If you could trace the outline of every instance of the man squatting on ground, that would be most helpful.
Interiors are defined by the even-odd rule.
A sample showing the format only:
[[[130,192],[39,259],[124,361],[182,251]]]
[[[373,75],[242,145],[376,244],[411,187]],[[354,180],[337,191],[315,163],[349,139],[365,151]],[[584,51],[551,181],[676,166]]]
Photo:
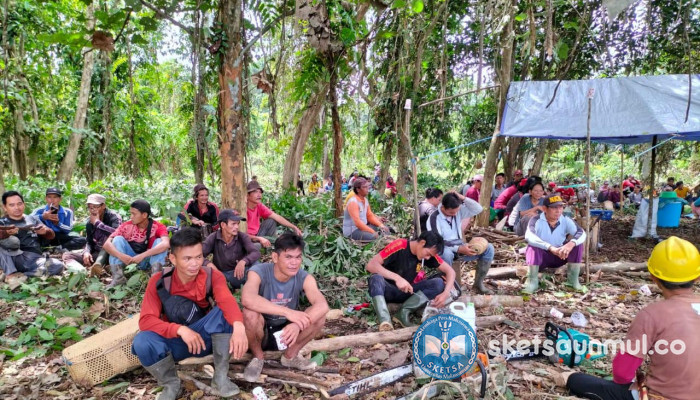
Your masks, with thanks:
[[[72,252],[67,252],[63,254],[63,261],[67,262],[72,260],[80,262],[86,267],[91,267],[93,264],[100,267],[107,265],[109,258],[109,254],[103,249],[103,245],[109,237],[122,223],[121,217],[116,213],[105,206],[106,198],[99,194],[90,194],[87,199],[87,207],[89,212],[89,216],[86,220],[86,245],[82,253],[76,254]]]
[[[673,236],[655,246],[647,264],[653,282],[661,289],[663,300],[649,305],[642,309],[631,323],[624,342],[626,347],[616,355],[612,363],[612,381],[580,373],[574,373],[568,377],[567,386],[572,394],[585,398],[599,400],[634,400],[632,389],[648,390],[648,399],[696,400],[700,397],[700,334],[700,297],[692,290],[700,275],[700,254],[695,245],[685,240]],[[649,360],[646,377],[633,383],[635,376],[643,377],[639,370],[647,356]],[[679,355],[680,347],[675,343],[683,343],[683,350]]]
[[[174,400],[178,398],[181,385],[174,362],[190,357],[202,357],[213,353],[214,371],[212,386],[221,397],[229,397],[239,393],[239,388],[228,377],[230,355],[240,359],[248,349],[248,342],[241,312],[227,285],[225,276],[215,268],[203,265],[204,258],[201,241],[201,230],[193,228],[185,228],[175,233],[170,241],[171,249],[169,259],[173,266],[153,275],[148,283],[141,308],[139,327],[141,331],[134,338],[132,350],[146,370],[153,375],[164,389],[158,400]],[[212,309],[210,298],[216,304]]]
[[[85,247],[86,239],[72,232],[74,221],[74,212],[69,208],[65,208],[60,204],[62,199],[62,192],[56,188],[47,188],[45,198],[46,205],[38,208],[31,214],[40,219],[43,224],[55,232],[55,236],[51,239],[44,237],[41,238],[42,247],[59,246],[67,250],[77,250]]]
[[[534,293],[539,287],[538,273],[540,268],[559,268],[567,263],[567,284],[579,291],[583,290],[583,286],[579,282],[579,277],[586,235],[585,231],[570,218],[563,215],[564,200],[556,193],[544,199],[543,204],[545,208],[544,213],[535,216],[530,219],[525,235],[528,246],[526,250],[526,262],[529,269],[526,282],[522,292],[530,294]],[[567,241],[567,235],[571,235],[571,240]]]
[[[109,259],[112,275],[112,282],[107,286],[108,288],[123,284],[126,280],[123,269],[126,265],[137,264],[140,270],[150,270],[152,276],[164,267],[167,252],[170,247],[167,229],[162,223],[153,220],[150,204],[144,200],[137,200],[130,204],[130,220],[122,224],[108,238],[103,247],[110,255]]]
[[[365,269],[372,274],[369,278],[369,292],[380,323],[379,331],[388,331],[393,329],[387,303],[403,303],[396,317],[396,321],[404,327],[414,326],[410,320],[410,314],[424,306],[432,299],[434,306],[439,308],[444,306],[450,296],[450,291],[454,284],[455,273],[451,266],[442,260],[438,254],[442,251],[444,244],[442,237],[437,233],[429,231],[423,231],[417,240],[397,239],[392,242],[370,260]],[[438,269],[446,277],[438,276],[431,278],[426,277],[427,269]]]
[[[274,334],[281,330],[281,341],[286,347],[280,361],[283,366],[303,370],[311,370],[317,367],[316,363],[304,358],[299,353],[302,347],[321,333],[329,307],[313,276],[301,269],[303,252],[305,244],[301,236],[291,233],[286,233],[279,236],[275,242],[272,263],[257,264],[248,271],[247,281],[242,289],[241,300],[244,307],[243,313],[250,349],[254,357],[247,366],[244,372],[245,379],[250,382],[256,382],[262,370],[265,350],[279,350]],[[303,292],[311,305],[304,311],[299,310],[299,300]]]

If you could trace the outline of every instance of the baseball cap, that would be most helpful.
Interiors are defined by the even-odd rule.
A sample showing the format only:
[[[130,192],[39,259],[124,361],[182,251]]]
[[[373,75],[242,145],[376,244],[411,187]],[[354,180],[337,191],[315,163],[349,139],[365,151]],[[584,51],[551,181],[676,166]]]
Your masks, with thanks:
[[[555,182],[549,182],[548,186],[551,188],[553,188],[557,186]]]
[[[558,195],[551,195],[553,196],[546,197],[544,200],[543,205],[547,207],[559,205],[564,205],[565,203],[562,198]]]
[[[55,194],[59,196],[62,196],[62,192],[57,188],[53,187],[51,187],[46,190],[46,195],[53,194]]]
[[[251,180],[247,185],[247,193],[254,192],[252,191],[259,190],[260,190],[262,194],[264,191],[260,185],[256,180]]]
[[[472,179],[474,181],[483,181],[483,175],[479,174],[475,175]]]
[[[237,221],[246,221],[246,218],[241,217],[238,212],[232,209],[223,209],[219,214],[218,218],[218,222]]]
[[[360,177],[359,177],[353,181],[353,188],[360,188],[365,184],[369,182],[364,178]]]
[[[105,196],[98,194],[90,194],[87,199],[87,204],[98,205],[104,204],[106,200]]]

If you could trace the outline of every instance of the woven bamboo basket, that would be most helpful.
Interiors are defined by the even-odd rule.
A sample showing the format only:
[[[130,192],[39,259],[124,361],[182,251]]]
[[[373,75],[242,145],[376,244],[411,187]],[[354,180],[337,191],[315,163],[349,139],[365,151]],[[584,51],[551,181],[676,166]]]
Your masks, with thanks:
[[[115,376],[124,373],[140,366],[139,360],[131,351],[133,339],[139,331],[138,323],[141,315],[137,313],[129,318],[109,328],[83,340],[63,350],[62,355],[66,366],[73,380],[80,385],[87,387],[91,387]]]

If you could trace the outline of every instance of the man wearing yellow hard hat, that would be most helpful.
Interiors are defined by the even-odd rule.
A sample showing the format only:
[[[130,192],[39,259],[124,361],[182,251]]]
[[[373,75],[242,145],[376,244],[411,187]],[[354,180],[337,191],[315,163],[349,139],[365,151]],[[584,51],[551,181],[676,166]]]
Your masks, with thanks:
[[[700,296],[693,293],[693,286],[700,276],[700,254],[694,244],[676,237],[671,237],[656,245],[647,263],[652,280],[662,292],[664,300],[646,306],[634,319],[628,331],[622,349],[613,360],[612,381],[580,373],[574,373],[568,377],[567,386],[572,394],[580,397],[599,400],[667,399],[680,400],[694,400],[700,398]],[[649,362],[644,381],[632,383],[647,355]]]

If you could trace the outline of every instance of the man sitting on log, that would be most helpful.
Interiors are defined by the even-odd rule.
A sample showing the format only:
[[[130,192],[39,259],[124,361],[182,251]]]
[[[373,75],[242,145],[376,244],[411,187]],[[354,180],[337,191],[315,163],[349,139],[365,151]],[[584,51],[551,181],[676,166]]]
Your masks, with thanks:
[[[442,202],[437,211],[432,213],[426,222],[427,231],[434,231],[443,237],[445,244],[444,248],[439,255],[443,261],[454,268],[457,284],[461,286],[461,271],[459,266],[453,264],[457,256],[459,261],[477,261],[474,288],[477,293],[484,294],[494,294],[484,284],[484,280],[493,260],[495,253],[493,245],[489,243],[484,253],[478,254],[463,241],[462,217],[466,215],[461,209],[462,203],[456,193],[448,193],[443,196]],[[465,202],[472,200],[466,198]]]
[[[583,252],[583,245],[586,239],[586,235],[583,229],[570,218],[563,215],[564,200],[557,193],[544,199],[543,205],[545,209],[544,213],[535,216],[530,219],[525,235],[528,245],[526,252],[526,259],[529,269],[527,280],[522,292],[531,294],[538,290],[539,283],[538,276],[539,268],[558,268],[568,263],[567,272],[567,284],[579,291],[583,290],[583,286],[579,282],[579,277]],[[567,241],[567,235],[572,235],[571,240]]]
[[[55,259],[42,257],[42,252],[40,244],[40,238],[50,240],[55,237],[55,232],[42,224],[38,217],[24,214],[25,206],[23,196],[15,191],[8,191],[2,194],[2,203],[6,215],[0,221],[0,267],[6,276],[16,273],[23,273],[28,276],[59,275],[63,270],[64,264]]]
[[[260,251],[253,243],[247,234],[239,231],[240,221],[246,221],[246,219],[241,217],[238,213],[231,209],[223,209],[218,218],[219,230],[209,235],[203,242],[203,252],[205,257],[213,253],[213,263],[224,275],[233,289],[237,289],[241,287],[245,281],[247,273],[250,267],[258,261],[260,257]]]
[[[238,394],[240,389],[228,379],[229,357],[241,358],[249,346],[240,310],[226,283],[224,275],[214,268],[203,266],[203,256],[200,230],[193,228],[185,228],[173,234],[169,259],[174,266],[152,276],[148,283],[141,308],[138,333],[133,341],[132,350],[146,370],[153,375],[164,389],[159,396],[159,400],[173,400],[178,399],[181,385],[174,362],[191,357],[202,357],[213,353],[214,365],[213,387],[219,396],[228,397]],[[217,304],[212,309],[210,300]]]
[[[690,400],[699,398],[700,386],[697,369],[700,351],[700,296],[694,293],[694,285],[700,276],[700,254],[694,244],[673,236],[655,246],[647,264],[652,280],[662,292],[663,300],[649,305],[642,309],[632,321],[621,349],[612,362],[612,381],[580,373],[571,374],[566,383],[571,393],[582,398],[612,400],[631,400],[639,398],[660,399]],[[638,370],[648,355],[649,360],[646,377]]]
[[[291,233],[285,233],[278,237],[274,244],[271,263],[257,264],[250,269],[246,282],[242,289],[241,301],[244,307],[243,313],[249,345],[254,358],[250,361],[244,372],[245,380],[256,383],[262,370],[265,350],[285,350],[280,361],[283,366],[305,371],[315,369],[318,364],[303,357],[299,352],[306,344],[322,331],[329,307],[313,276],[301,269],[303,253],[305,244],[301,236]],[[304,311],[299,310],[300,297],[303,292],[311,305]]]
[[[444,242],[439,234],[429,231],[423,231],[417,240],[399,239],[393,241],[370,260],[366,267],[367,271],[372,274],[369,279],[369,292],[380,323],[379,331],[389,331],[393,329],[387,303],[403,303],[396,317],[397,322],[405,327],[415,326],[410,321],[410,314],[424,306],[432,299],[435,307],[442,308],[450,297],[450,291],[454,284],[455,271],[437,255],[443,250]],[[428,269],[437,269],[444,274],[445,280],[440,276],[427,279],[426,275]]]

